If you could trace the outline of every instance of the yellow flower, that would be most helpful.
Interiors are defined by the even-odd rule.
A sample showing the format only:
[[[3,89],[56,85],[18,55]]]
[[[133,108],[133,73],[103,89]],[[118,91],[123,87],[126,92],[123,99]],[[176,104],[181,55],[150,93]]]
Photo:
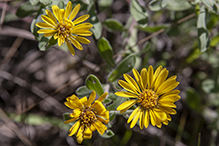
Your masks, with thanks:
[[[167,125],[169,120],[170,122],[171,120],[170,114],[176,114],[176,111],[172,108],[176,108],[174,102],[180,99],[180,97],[178,94],[181,92],[178,90],[172,90],[178,86],[179,82],[176,81],[176,76],[172,76],[167,79],[168,74],[168,70],[166,68],[162,69],[162,66],[159,66],[154,73],[152,65],[148,69],[144,68],[142,69],[140,75],[136,69],[133,69],[133,73],[135,78],[135,80],[130,76],[128,74],[124,74],[124,79],[127,81],[119,80],[118,83],[127,91],[121,91],[114,93],[117,95],[122,97],[131,98],[130,100],[126,101],[117,107],[117,110],[123,113],[137,103],[137,108],[135,108],[129,117],[127,123],[131,123],[129,128],[133,128],[139,119],[139,123],[141,130],[144,127],[148,128],[149,122],[154,126],[161,127],[163,122],[163,124]]]
[[[93,32],[89,31],[89,29],[94,26],[90,23],[81,23],[83,22],[89,18],[88,14],[82,16],[73,21],[72,21],[75,17],[79,11],[80,7],[80,4],[76,5],[72,12],[72,3],[69,1],[67,5],[66,10],[64,9],[59,9],[59,7],[55,5],[52,6],[53,15],[49,10],[46,10],[47,16],[46,15],[42,15],[41,17],[44,22],[39,22],[35,25],[41,28],[45,28],[46,29],[41,29],[36,33],[42,34],[46,37],[54,36],[54,39],[58,39],[58,45],[60,46],[64,43],[66,42],[69,50],[70,51],[72,55],[76,55],[74,49],[71,44],[73,44],[77,49],[82,50],[83,50],[83,48],[80,43],[87,44],[91,42],[83,36],[91,36]]]
[[[88,100],[86,96],[80,99],[75,95],[69,96],[71,97],[66,98],[67,102],[65,102],[65,105],[70,108],[74,110],[72,112],[69,116],[72,118],[70,120],[63,122],[66,124],[71,122],[75,122],[73,126],[71,127],[69,131],[70,131],[69,136],[76,134],[77,139],[78,143],[82,143],[83,139],[91,139],[92,135],[92,132],[96,130],[97,130],[102,136],[107,128],[102,122],[106,124],[109,122],[109,111],[106,111],[106,109],[102,102],[106,97],[108,93],[107,92],[103,94],[96,100],[95,99],[96,95],[96,91],[93,91],[90,96]]]

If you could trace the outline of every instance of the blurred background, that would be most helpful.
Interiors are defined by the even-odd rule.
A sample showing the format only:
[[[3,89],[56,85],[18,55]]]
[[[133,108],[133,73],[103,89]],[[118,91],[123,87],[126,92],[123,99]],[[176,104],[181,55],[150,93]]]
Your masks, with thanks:
[[[109,41],[113,48],[115,60],[119,61],[128,54],[135,53],[137,57],[136,64],[136,68],[139,70],[152,64],[155,68],[161,64],[168,69],[170,75],[177,75],[177,79],[180,83],[179,87],[181,99],[176,102],[177,108],[177,114],[172,116],[172,120],[167,126],[163,125],[161,129],[150,125],[147,129],[140,130],[138,125],[131,129],[122,115],[117,115],[115,119],[111,121],[112,127],[112,131],[116,134],[111,138],[107,139],[103,138],[95,131],[91,140],[84,140],[82,145],[127,146],[140,146],[144,145],[151,146],[183,146],[187,145],[192,146],[198,145],[203,146],[219,146],[219,107],[219,40],[218,29],[219,31],[218,15],[210,12],[206,15],[206,24],[211,42],[206,51],[200,52],[197,35],[197,13],[196,15],[197,6],[185,1],[188,6],[183,9],[174,10],[178,5],[166,7],[162,9],[154,10],[149,0],[139,0],[139,3],[147,9],[148,19],[148,23],[147,27],[141,27],[132,16],[130,12],[130,6],[131,0],[99,0],[94,1],[97,17],[102,25],[101,36],[104,36]],[[31,22],[36,17],[35,11],[29,15],[20,18],[16,14],[21,5],[29,1],[21,0],[0,0],[0,110],[0,145],[5,146],[38,145],[53,146],[68,145],[73,146],[78,145],[74,136],[68,137],[68,130],[70,126],[63,123],[62,113],[71,112],[71,110],[64,106],[65,98],[75,93],[76,89],[85,84],[85,80],[88,75],[92,74],[96,75],[103,84],[107,83],[107,75],[108,69],[104,60],[97,51],[97,39],[93,36],[87,38],[92,42],[88,45],[83,45],[84,51],[75,50],[77,54],[73,57],[68,51],[64,51],[55,45],[46,51],[39,51],[38,44],[30,30]],[[122,25],[122,29],[114,27],[105,21],[109,18],[112,18],[120,22],[118,26]],[[79,15],[86,13],[86,11],[81,11]]]

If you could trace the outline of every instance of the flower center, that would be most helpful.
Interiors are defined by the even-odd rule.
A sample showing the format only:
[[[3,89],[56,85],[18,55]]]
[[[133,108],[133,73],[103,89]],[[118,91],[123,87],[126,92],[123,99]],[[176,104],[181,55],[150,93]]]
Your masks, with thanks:
[[[157,105],[158,97],[154,91],[150,89],[147,89],[141,93],[138,98],[138,103],[143,107],[147,109],[156,107]]]
[[[79,118],[82,126],[83,125],[86,127],[91,127],[89,126],[97,120],[97,118],[94,112],[89,108],[85,108],[81,113],[81,116],[80,114]]]
[[[58,27],[58,33],[59,37],[60,35],[64,37],[65,38],[70,36],[70,30],[68,26],[64,24],[60,24]]]

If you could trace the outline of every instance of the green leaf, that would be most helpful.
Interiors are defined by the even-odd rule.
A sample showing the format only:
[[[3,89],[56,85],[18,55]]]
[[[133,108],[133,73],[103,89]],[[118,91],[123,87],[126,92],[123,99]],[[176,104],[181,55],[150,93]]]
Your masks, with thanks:
[[[40,4],[36,5],[32,5],[29,1],[24,3],[17,9],[16,15],[21,18],[28,16],[29,16],[34,13],[38,11],[40,7]]]
[[[101,37],[102,31],[102,27],[101,23],[100,23],[96,13],[96,10],[94,4],[93,2],[92,4],[88,6],[88,14],[90,15],[89,22],[94,25],[93,26],[91,29],[91,30],[93,33],[95,38],[98,39]]]
[[[38,46],[41,51],[45,51],[45,50],[49,49],[49,48],[57,43],[57,40],[54,39],[54,37],[51,37],[50,39],[46,37],[42,37],[42,38],[39,43]]]
[[[207,28],[206,27],[206,19],[205,21],[206,15],[206,11],[204,7],[202,5],[200,9],[200,14],[198,16],[197,24],[198,34],[199,48],[201,52],[202,52],[206,51],[210,43],[208,32]]]
[[[213,47],[215,47],[218,43],[219,45],[219,35],[218,35],[214,37],[213,37],[210,43],[210,46]]]
[[[29,0],[32,5],[36,5],[39,1],[40,0]]]
[[[100,97],[104,92],[103,88],[99,80],[96,76],[91,74],[92,75],[89,75],[86,79],[85,83],[88,89],[96,91],[96,92]]]
[[[166,6],[167,9],[173,11],[183,11],[187,10],[191,8],[191,5],[188,1],[184,0],[168,0]]]
[[[144,28],[140,27],[137,27],[138,29],[146,32],[151,33],[159,31],[159,30],[164,28],[165,29],[170,27],[170,24],[164,24],[162,25],[152,26],[148,26]]]
[[[111,112],[113,113],[110,113],[109,117],[109,121],[110,121],[114,120],[116,116],[115,112]]]
[[[111,67],[114,67],[115,65],[115,63],[113,57],[113,50],[109,42],[106,38],[102,37],[98,42],[98,50],[100,54]]]
[[[82,87],[77,88],[75,92],[77,95],[77,96],[82,97],[87,96],[93,91],[89,89],[85,86],[80,86]]]
[[[136,56],[133,54],[132,54],[128,56],[121,62],[119,64],[111,73],[108,78],[109,81],[112,82],[116,80],[122,76],[123,74],[128,72],[132,70],[131,69],[134,67],[136,60]]]
[[[99,7],[102,9],[109,7],[110,7],[113,1],[114,0],[99,0],[98,3]]]
[[[139,23],[138,24],[142,26],[142,27],[146,27],[148,22],[148,15],[144,8],[145,7],[143,7],[139,4],[137,0],[132,0],[131,3],[130,7],[130,11],[135,20]]]
[[[103,103],[106,104],[110,104],[112,101],[113,100],[107,98],[103,100]]]
[[[106,26],[108,27],[106,28],[110,31],[121,31],[126,30],[123,25],[122,23],[115,19],[111,18],[107,19],[102,23]]]
[[[149,4],[149,8],[153,11],[158,11],[165,7],[167,4],[167,0],[152,0]]]
[[[110,138],[114,136],[115,135],[113,131],[109,129],[105,130],[105,131],[103,135],[100,135],[101,137],[106,138]]]
[[[38,0],[45,5],[48,5],[52,3],[52,1],[50,0]]]
[[[116,110],[116,109],[119,105],[125,101],[126,101],[126,98],[120,97],[115,95],[111,95],[111,96],[115,96],[116,98],[116,100],[110,105],[105,108],[110,111],[111,110]],[[111,98],[109,95],[108,98]]]
[[[206,6],[210,8],[213,8],[214,3],[213,0],[201,0],[204,4]]]

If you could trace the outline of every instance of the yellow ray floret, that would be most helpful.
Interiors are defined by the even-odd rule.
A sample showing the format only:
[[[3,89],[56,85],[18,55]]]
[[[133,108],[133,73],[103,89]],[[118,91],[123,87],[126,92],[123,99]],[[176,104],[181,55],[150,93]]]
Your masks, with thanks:
[[[123,113],[134,105],[137,105],[137,108],[133,110],[133,111],[129,117],[127,123],[131,123],[129,128],[133,128],[136,124],[139,119],[139,125],[142,130],[144,127],[148,127],[149,123],[160,128],[163,122],[166,126],[171,119],[170,114],[176,114],[176,109],[175,111],[176,105],[173,103],[180,99],[180,96],[178,94],[181,92],[178,90],[173,90],[178,86],[179,82],[176,81],[176,76],[172,76],[167,79],[168,74],[169,72],[166,68],[162,68],[160,65],[154,72],[153,66],[149,66],[148,70],[145,68],[142,69],[140,73],[134,68],[133,71],[134,78],[133,78],[127,74],[124,74],[125,81],[121,80],[118,81],[119,85],[127,91],[120,91],[115,93],[116,95],[121,97],[130,98],[130,100],[126,101],[117,107],[117,110]]]
[[[91,42],[86,38],[84,36],[92,36],[92,32],[88,30],[94,26],[90,23],[82,23],[85,21],[89,18],[89,14],[86,14],[74,20],[73,20],[79,11],[80,9],[80,4],[76,5],[72,11],[72,3],[69,1],[66,7],[66,9],[59,9],[59,7],[55,5],[52,6],[52,13],[48,10],[46,10],[47,16],[46,15],[42,15],[41,17],[44,22],[40,22],[36,23],[36,26],[42,28],[36,33],[43,34],[44,34],[45,37],[49,37],[53,36],[55,40],[57,40],[59,46],[63,45],[63,43],[66,43],[68,48],[72,55],[75,55],[75,52],[73,46],[80,50],[84,50],[81,44],[80,43],[84,44],[88,44]]]
[[[96,130],[102,135],[104,135],[103,134],[107,128],[104,124],[108,124],[109,120],[109,111],[107,111],[105,107],[102,103],[102,102],[106,97],[108,93],[105,93],[100,96],[99,99],[95,100],[96,94],[94,90],[90,95],[88,100],[86,96],[80,99],[75,95],[69,96],[71,97],[66,98],[67,102],[65,102],[65,105],[73,110],[69,117],[71,117],[71,119],[64,122],[66,124],[67,124],[71,122],[75,122],[73,126],[71,127],[69,131],[70,131],[69,136],[76,135],[78,143],[82,143],[83,139],[91,139],[92,135],[92,132]]]

